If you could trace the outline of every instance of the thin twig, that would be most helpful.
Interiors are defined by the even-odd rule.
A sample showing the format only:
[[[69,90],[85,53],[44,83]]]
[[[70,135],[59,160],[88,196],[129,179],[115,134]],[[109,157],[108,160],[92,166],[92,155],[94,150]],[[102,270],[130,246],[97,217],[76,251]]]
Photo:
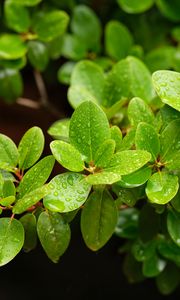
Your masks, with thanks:
[[[35,109],[39,109],[41,106],[39,102],[26,98],[18,98],[16,102],[20,105],[28,107]]]

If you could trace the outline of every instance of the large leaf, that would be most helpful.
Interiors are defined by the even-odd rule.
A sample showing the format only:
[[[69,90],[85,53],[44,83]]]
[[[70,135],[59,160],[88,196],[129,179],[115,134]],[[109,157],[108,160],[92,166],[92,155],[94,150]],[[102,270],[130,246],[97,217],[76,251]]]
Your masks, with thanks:
[[[90,101],[81,104],[75,111],[72,116],[70,123],[70,131],[69,133],[70,141],[79,151],[79,152],[85,156],[85,161],[90,162],[94,160],[96,152],[100,145],[106,140],[110,138],[110,134],[109,125],[107,118],[105,114],[97,105]]]
[[[136,149],[145,150],[152,154],[152,161],[156,160],[160,150],[160,144],[158,135],[154,127],[151,125],[147,123],[143,122],[141,122],[137,127],[136,133],[135,140]]]
[[[81,43],[85,45],[88,50],[97,50],[95,49],[99,46],[98,43],[100,42],[101,32],[101,24],[98,18],[95,14],[93,10],[91,8],[84,5],[79,5],[74,7],[71,23],[71,29],[74,34],[81,39]]]
[[[43,14],[39,15],[36,16],[33,23],[33,29],[36,34],[37,34],[38,38],[42,41],[48,42],[63,34],[66,30],[69,20],[69,18],[67,14],[63,11],[58,10],[54,10],[54,11],[47,12]]]
[[[47,156],[41,160],[36,164],[29,170],[26,173],[23,177],[17,189],[18,193],[18,197],[19,199],[23,197],[26,194],[38,188],[39,188],[46,182],[50,175],[52,171],[54,164],[55,160],[54,160],[53,156]]]
[[[180,166],[180,161],[177,159],[179,155],[180,151],[180,119],[170,122],[168,125],[163,131],[160,137],[161,147],[161,156],[162,162],[164,162],[167,166],[167,167],[171,169],[175,169],[179,167],[177,166]]]
[[[85,60],[76,64],[76,65],[73,70],[71,78],[71,87],[77,88],[75,87],[78,86],[79,90],[79,99],[75,98],[74,94],[69,94],[69,98],[70,102],[73,106],[73,107],[77,107],[78,104],[86,100],[89,100],[84,96],[88,93],[89,93],[89,97],[97,99],[99,103],[102,103],[103,97],[103,93],[104,89],[105,81],[104,75],[102,70],[98,65],[93,62]],[[81,91],[82,88],[82,93]]]
[[[17,165],[19,156],[17,148],[13,141],[8,137],[6,135],[0,134],[0,167],[1,169],[10,170],[14,169],[16,166]]]
[[[145,122],[151,124],[155,123],[154,122],[154,116],[152,111],[150,108],[141,98],[135,97],[130,102],[128,106],[128,117],[131,123],[131,125],[136,127],[140,122]]]
[[[81,206],[86,200],[90,191],[91,187],[86,181],[84,175],[76,173],[72,173],[68,172],[63,174],[55,176],[50,182],[49,185],[51,192],[44,198],[44,202],[43,202],[45,207],[52,211],[59,212],[67,212],[75,210]]]
[[[6,68],[0,70],[0,97],[10,103],[15,101],[18,97],[20,97],[23,91],[23,84],[21,75],[17,70],[13,69]]]
[[[31,64],[35,69],[40,71],[44,71],[47,66],[49,59],[48,54],[48,50],[46,45],[38,41],[30,41],[28,44],[28,58]]]
[[[28,31],[30,24],[30,18],[28,10],[24,7],[20,5],[17,4],[17,3],[10,0],[6,0],[8,1],[5,1],[4,10],[5,17],[7,25],[10,29],[14,30],[21,33],[26,32]]]
[[[107,167],[104,170],[107,172],[112,172],[117,173],[122,175],[126,175],[130,173],[134,172],[139,169],[147,163],[151,158],[151,154],[146,151],[140,150],[125,150],[114,154],[114,155],[111,160]]]
[[[50,193],[50,187],[47,185],[43,185],[43,186],[32,191],[26,194],[20,199],[16,202],[12,210],[14,214],[20,214],[24,212],[36,204],[44,197],[48,194]]]
[[[83,171],[85,166],[84,165],[83,158],[79,151],[73,146],[63,141],[54,141],[52,142],[51,142],[50,146],[52,153],[57,161],[65,168],[71,171],[78,172]]]
[[[15,219],[5,218],[1,218],[0,221],[0,266],[2,266],[6,264],[14,258],[19,252],[23,246],[24,240],[24,230],[22,225],[19,221]]]
[[[167,225],[168,231],[173,241],[180,247],[180,213],[177,212],[171,209],[172,210],[169,210],[167,218]]]
[[[112,235],[114,231],[117,221],[117,209],[114,201],[112,197],[107,190],[96,190],[91,194],[86,203],[82,211],[81,218],[81,229],[84,240],[86,244],[91,250],[96,251],[105,245]]]
[[[126,26],[117,21],[113,21],[108,22],[105,29],[105,43],[106,53],[111,57],[114,59],[119,60],[125,58],[128,54],[133,43],[133,39],[131,35],[131,34]]]
[[[152,77],[154,86],[157,93],[163,102],[180,111],[180,83],[179,85],[180,79],[180,73],[172,71],[168,71],[167,70],[163,71],[156,71],[153,75]]]
[[[140,0],[136,1],[132,0],[117,0],[120,6],[125,12],[134,14],[137,13],[141,13],[147,10],[153,5],[154,1],[155,0]]]
[[[40,157],[42,153],[44,146],[44,136],[42,130],[38,127],[32,127],[25,133],[20,142],[18,148],[20,158],[19,159],[19,165],[20,169],[26,169],[32,166]]]
[[[28,213],[27,213],[20,218],[20,222],[21,222],[24,228],[25,234],[25,238],[23,248],[25,252],[28,252],[32,250],[36,247],[37,243],[37,239],[36,222],[36,218],[34,214]]]
[[[156,172],[158,173],[154,173],[148,181],[147,183],[146,192],[148,198],[150,202],[158,204],[165,204],[169,202],[176,194],[179,188],[178,179],[178,177],[174,175],[171,175],[165,172]]]
[[[0,58],[5,59],[17,59],[22,57],[26,54],[27,50],[27,48],[25,44],[21,38],[17,35],[13,34],[4,34],[0,36]],[[13,44],[13,48],[12,46]]]
[[[121,99],[125,97],[126,98],[139,97],[143,99],[147,102],[150,102],[154,96],[154,91],[153,89],[151,76],[149,71],[142,61],[137,58],[130,56],[126,57],[128,58],[122,60],[115,64],[113,68],[110,72],[107,77],[105,92],[106,99],[105,104],[106,106],[110,106]],[[143,86],[142,84],[143,81]]]
[[[38,219],[37,228],[39,238],[43,248],[45,251],[48,257],[55,263],[57,263],[59,259],[63,254],[66,250],[69,244],[71,235],[70,230],[68,223],[66,223],[61,215],[57,213],[54,213],[46,211],[47,212],[42,212]]]

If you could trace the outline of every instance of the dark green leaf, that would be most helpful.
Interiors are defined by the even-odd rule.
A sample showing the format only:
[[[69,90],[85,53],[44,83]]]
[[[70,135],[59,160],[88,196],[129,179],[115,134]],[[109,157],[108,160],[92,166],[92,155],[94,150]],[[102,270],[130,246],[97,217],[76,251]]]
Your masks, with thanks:
[[[168,240],[166,237],[158,240],[158,251],[162,257],[163,257],[171,261],[172,261],[180,266],[180,247],[175,244],[172,240]]]
[[[156,246],[156,240],[150,240],[149,242],[145,243],[144,243],[140,240],[136,240],[132,247],[132,253],[137,261],[142,262],[146,260],[152,259],[150,258],[155,254]]]
[[[108,191],[96,190],[91,194],[86,203],[82,211],[81,218],[81,229],[84,240],[86,244],[91,250],[96,251],[103,247],[111,237],[114,231],[117,221],[117,209],[114,201],[112,197]]]
[[[179,12],[180,10],[180,4],[179,0],[174,0],[173,3],[168,0],[156,0],[158,7],[163,15],[169,19],[173,21],[180,21],[180,16]]]
[[[127,208],[119,211],[118,216],[118,221],[115,230],[115,234],[120,237],[129,239],[133,239],[137,237],[138,233],[138,229],[139,211],[135,208]]]
[[[144,275],[143,277],[141,263],[137,262],[134,258],[130,253],[128,253],[125,258],[123,265],[123,271],[129,282],[130,283],[135,283],[140,282],[144,280]]]
[[[62,216],[58,213],[54,213],[46,211],[46,212],[41,213],[41,214],[38,220],[37,227],[38,235],[43,248],[45,251],[48,257],[55,263],[57,263],[59,259],[63,254],[66,250],[69,244],[71,234],[69,224],[64,221]]]
[[[28,44],[28,58],[30,62],[35,69],[40,71],[44,71],[47,66],[49,60],[47,46],[44,44],[38,41],[30,41]]]
[[[23,91],[23,84],[22,79],[20,73],[17,71],[18,70],[5,68],[0,70],[0,97],[7,101],[8,102],[12,102],[18,98],[19,97],[20,97]]]
[[[149,278],[158,276],[164,269],[166,265],[166,262],[155,253],[151,257],[143,262],[143,270],[142,268],[143,274],[144,276]]]
[[[168,264],[161,274],[160,273],[156,279],[156,283],[159,290],[163,295],[168,295],[172,293],[177,287],[179,285],[180,279],[180,273],[179,268],[178,268],[173,264]]]
[[[37,243],[37,239],[36,222],[36,218],[33,214],[29,213],[26,214],[20,218],[20,222],[21,222],[24,228],[25,234],[25,238],[23,248],[25,252],[28,252],[32,250],[36,247]]]
[[[177,212],[171,209],[172,210],[169,210],[167,218],[167,225],[168,231],[173,241],[180,247],[180,213]]]
[[[152,72],[159,70],[171,69],[173,66],[173,61],[175,53],[175,48],[171,46],[163,46],[152,50],[147,54],[145,58],[145,62],[148,67],[151,71]]]

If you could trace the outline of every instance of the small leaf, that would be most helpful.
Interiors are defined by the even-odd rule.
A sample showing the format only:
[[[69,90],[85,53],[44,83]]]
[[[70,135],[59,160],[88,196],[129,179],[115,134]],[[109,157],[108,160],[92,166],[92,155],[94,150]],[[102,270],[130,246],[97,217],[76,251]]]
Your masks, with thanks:
[[[47,185],[45,185],[32,191],[27,194],[26,194],[20,199],[16,202],[12,210],[14,214],[20,214],[24,212],[28,209],[36,204],[44,197],[48,194],[50,193],[50,187]]]
[[[61,51],[62,55],[66,58],[76,61],[80,60],[86,57],[87,53],[86,45],[84,45],[80,39],[75,35],[71,34],[66,34],[63,38],[62,50]]]
[[[81,230],[84,240],[86,244],[91,250],[96,251],[103,247],[111,237],[114,231],[117,221],[117,209],[114,201],[112,197],[108,191],[96,190],[91,194],[86,203],[82,211],[81,218]]]
[[[86,48],[89,50],[93,50],[95,51],[99,45],[100,41],[101,33],[102,29],[101,28],[101,24],[98,18],[94,12],[90,7],[83,5],[79,5],[74,7],[71,23],[71,29],[74,34],[81,39],[81,43],[85,44]]]
[[[94,160],[96,152],[100,145],[106,140],[110,138],[110,134],[109,125],[107,118],[105,114],[97,105],[90,101],[81,104],[75,111],[72,116],[70,123],[70,130],[69,135],[71,144],[75,146],[79,151],[79,152],[85,156],[85,161],[90,162]]]
[[[161,274],[158,275],[156,279],[156,282],[159,292],[164,295],[168,295],[170,294],[176,289],[180,282],[180,272],[178,267],[173,264],[168,264]]]
[[[85,176],[81,174],[68,172],[63,174],[55,176],[50,182],[49,185],[51,192],[45,197],[43,202],[45,207],[51,211],[60,212],[67,212],[75,210],[81,206],[86,200],[90,191],[91,187],[85,180]]]
[[[122,176],[122,177],[119,183],[122,186],[126,188],[130,188],[137,187],[144,184],[151,176],[152,171],[150,167],[146,166],[144,166],[136,171],[127,175]]]
[[[1,218],[0,221],[0,266],[2,266],[6,264],[14,258],[19,252],[23,246],[24,240],[24,230],[22,225],[19,221],[15,219],[5,218]]]
[[[39,40],[46,42],[48,42],[63,34],[66,30],[69,20],[69,18],[67,14],[63,11],[57,10],[52,10],[54,11],[47,12],[41,15],[37,15],[35,18],[32,26],[34,31],[38,36]]]
[[[89,184],[94,185],[111,184],[112,184],[120,180],[121,179],[121,175],[116,172],[103,170],[103,171],[95,173],[86,177],[86,180]]]
[[[122,133],[119,127],[117,126],[113,126],[110,128],[111,138],[111,139],[115,141],[115,150],[118,151],[120,150],[122,142]]]
[[[173,241],[180,247],[180,213],[177,212],[171,209],[171,210],[168,211],[167,221],[167,225],[168,231]]]
[[[119,60],[125,58],[128,54],[133,44],[133,39],[127,27],[121,23],[117,21],[111,20],[113,21],[108,22],[105,29],[105,43],[106,53],[111,57],[116,60]]]
[[[52,155],[46,157],[41,160],[36,164],[29,170],[26,173],[23,177],[17,189],[18,194],[18,198],[21,199],[24,195],[29,193],[34,190],[41,187],[46,182],[50,175],[52,171],[54,164],[55,161]]]
[[[172,71],[168,71],[167,70],[163,71],[156,71],[153,75],[152,77],[154,86],[157,93],[163,102],[180,111],[180,83],[179,85],[180,79],[180,73]]]
[[[104,143],[98,148],[96,153],[95,156],[94,162],[96,167],[100,167],[102,168],[107,166],[113,155],[115,148],[115,144],[114,140],[110,139],[104,141]]]
[[[63,254],[66,250],[69,244],[71,235],[70,228],[68,224],[69,223],[64,222],[63,217],[59,214],[46,211],[46,212],[41,213],[38,220],[37,227],[38,235],[43,248],[49,258],[55,263],[57,263],[59,259]]]
[[[142,268],[143,274],[144,276],[149,278],[158,276],[164,269],[166,265],[166,261],[159,257],[158,256],[155,252],[151,257],[143,262],[143,270]]]
[[[151,154],[146,151],[140,150],[125,150],[114,154],[114,155],[111,160],[107,167],[106,167],[105,171],[110,172],[119,173],[117,174],[125,175],[134,172],[139,169],[148,162],[151,158]]]
[[[137,127],[137,125],[141,122],[145,122],[151,124],[155,123],[154,122],[154,116],[152,111],[150,108],[141,98],[135,97],[130,102],[128,108],[128,117],[130,121],[131,125]]]
[[[36,218],[33,214],[29,213],[26,214],[20,218],[20,222],[21,222],[24,228],[25,234],[25,239],[24,243],[23,248],[25,252],[28,252],[32,250],[36,247],[37,243],[37,239],[36,222]]]
[[[152,161],[156,160],[157,157],[160,151],[160,144],[158,135],[155,129],[152,125],[142,122],[137,126],[135,141],[136,149],[145,150],[152,154]]]
[[[150,178],[147,183],[146,192],[148,198],[150,202],[158,204],[165,204],[169,202],[176,194],[179,188],[178,179],[178,177],[174,175],[171,175],[165,172],[160,172],[158,173],[154,173]]]
[[[75,66],[76,62],[70,61],[69,61],[65,63],[59,68],[57,75],[57,77],[60,83],[62,83],[66,85],[70,85],[70,81],[71,75]]]
[[[17,70],[8,68],[6,68],[0,70],[0,97],[7,101],[5,102],[11,103],[15,101],[18,97],[20,97],[23,91],[23,85],[22,78],[20,74]]]
[[[127,209],[120,210],[118,214],[118,221],[115,229],[115,233],[118,237],[130,239],[134,239],[137,237],[138,233],[138,229],[139,211],[135,208],[125,208]]]
[[[84,170],[84,164],[82,156],[78,150],[73,146],[63,141],[55,141],[51,142],[50,146],[52,153],[57,161],[65,168],[71,171],[78,172],[82,172],[80,171]]]
[[[6,135],[0,134],[0,168],[3,169],[11,171],[12,170],[15,168],[18,162],[19,155],[18,154],[17,148],[13,141],[8,137]]]
[[[50,134],[54,139],[58,139],[63,140],[67,142],[68,142],[69,138],[69,131],[70,119],[66,118],[68,119],[62,119],[58,121],[57,121],[51,125],[51,126],[48,130],[48,134]]]
[[[153,5],[154,1],[155,0],[140,0],[136,1],[132,0],[118,0],[118,3],[123,10],[128,13],[132,14],[141,13],[147,10]]]
[[[32,166],[40,157],[42,153],[44,146],[44,136],[42,130],[38,127],[32,127],[25,133],[20,142],[18,148],[20,158],[19,159],[19,168],[22,169],[26,169]]]
[[[48,50],[46,45],[38,41],[30,41],[28,44],[28,58],[31,64],[36,70],[43,71],[46,69],[49,59],[48,54]]]
[[[23,41],[18,35],[14,34],[2,34],[0,37],[0,58],[3,59],[17,59],[22,57],[26,54],[27,50],[26,44]],[[13,44],[13,48],[12,46]]]

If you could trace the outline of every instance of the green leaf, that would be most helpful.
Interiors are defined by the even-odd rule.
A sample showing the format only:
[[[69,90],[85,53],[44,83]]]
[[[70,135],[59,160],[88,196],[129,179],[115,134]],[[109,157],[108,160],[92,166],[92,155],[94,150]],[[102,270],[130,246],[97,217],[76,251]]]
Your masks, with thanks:
[[[6,264],[10,261],[18,254],[22,247],[24,242],[24,230],[22,225],[19,221],[15,219],[5,218],[1,218],[0,221],[0,266],[2,266]]]
[[[87,54],[86,45],[84,45],[80,39],[75,35],[71,34],[66,34],[63,38],[62,51],[62,55],[67,58],[73,60],[77,61],[82,59],[86,57]]]
[[[25,67],[26,63],[26,57],[24,56],[18,59],[12,60],[0,59],[0,66],[4,69],[19,70]]]
[[[104,143],[101,144],[97,150],[94,161],[96,167],[98,167],[102,168],[107,166],[113,155],[115,148],[115,141],[111,139],[107,139],[109,140],[105,140]]]
[[[121,23],[117,21],[111,20],[113,21],[108,22],[105,29],[105,46],[107,55],[111,57],[116,60],[119,60],[125,58],[128,54],[133,44],[133,39],[127,27]]]
[[[171,261],[180,265],[180,247],[175,244],[171,239],[167,239],[166,237],[162,237],[162,238],[158,240],[158,251],[162,257],[163,257]]]
[[[60,212],[67,212],[75,210],[81,206],[86,200],[90,191],[91,187],[86,181],[84,175],[76,173],[72,173],[68,172],[63,174],[55,176],[50,182],[49,185],[51,192],[45,197],[43,202],[45,207],[51,211]]]
[[[158,276],[164,269],[166,265],[166,261],[159,257],[158,256],[155,252],[151,257],[143,262],[143,270],[142,268],[143,274],[144,276],[149,278]]]
[[[68,119],[62,119],[52,124],[48,130],[48,134],[50,134],[53,138],[62,140],[67,141],[69,140],[69,129],[70,119],[66,118]]]
[[[0,204],[4,206],[8,206],[12,204],[15,200],[16,189],[14,183],[12,181],[8,180],[6,182],[5,180],[2,188],[2,199],[0,199]]]
[[[42,0],[12,0],[13,2],[19,5],[26,6],[34,6],[40,3]]]
[[[117,126],[113,126],[110,128],[111,138],[111,139],[115,141],[115,149],[116,151],[120,150],[122,142],[122,133],[119,127]]]
[[[120,61],[115,65],[109,73],[107,77],[105,90],[106,102],[105,101],[106,106],[110,106],[124,97],[130,99],[133,97],[139,97],[145,100],[146,102],[150,102],[155,95],[152,84],[151,76],[149,71],[142,61],[137,58],[129,56],[127,58]],[[143,86],[142,84],[143,81]]]
[[[180,4],[179,0],[174,0],[173,3],[168,0],[156,0],[156,4],[157,4],[160,11],[165,17],[171,20],[177,22],[175,21],[180,21],[180,13],[179,15],[180,8]]]
[[[23,91],[23,85],[22,78],[20,74],[17,70],[5,68],[0,70],[0,97],[1,97],[5,100],[10,103],[17,99],[19,97],[20,97]]]
[[[90,97],[97,99],[99,103],[102,103],[104,90],[105,80],[104,74],[102,70],[96,63],[86,60],[78,62],[73,70],[71,80],[71,87],[76,87],[76,86],[80,87],[85,90],[87,94],[88,93],[92,96]],[[81,102],[87,100],[85,99],[83,94],[81,95],[80,93],[78,104]],[[74,102],[72,98],[71,99],[69,98],[70,102],[72,103]]]
[[[127,150],[131,149],[135,143],[135,137],[136,129],[132,128],[134,129],[129,130],[124,137],[120,146],[118,150],[118,151]]]
[[[49,57],[54,60],[59,58],[60,57],[62,53],[60,52],[62,52],[63,38],[64,36],[62,35],[60,35],[58,36],[54,39],[47,43],[47,44],[48,49]]]
[[[47,185],[45,185],[38,188],[26,194],[20,199],[16,202],[12,210],[14,214],[20,214],[24,212],[28,209],[36,204],[44,197],[51,192],[50,187]]]
[[[110,134],[109,125],[107,118],[105,114],[97,105],[90,101],[81,104],[75,111],[72,116],[70,123],[70,130],[69,135],[71,144],[77,148],[81,154],[85,156],[85,161],[90,162],[94,160],[96,152],[100,145],[106,140],[110,138]]]
[[[151,176],[152,171],[150,167],[146,166],[144,166],[136,171],[127,175],[122,176],[122,177],[119,183],[122,186],[126,188],[131,188],[140,186],[144,184]]]
[[[46,45],[38,41],[30,41],[28,44],[28,58],[31,64],[36,70],[43,71],[46,69],[49,59],[48,54],[48,50]]]
[[[22,33],[27,32],[30,26],[30,18],[29,11],[24,7],[15,3],[11,0],[6,0],[4,6],[4,11],[6,23],[9,28],[17,32]]]
[[[171,204],[176,211],[180,213],[180,200],[179,202],[180,196],[180,189],[178,189],[178,191],[174,198],[171,200]]]
[[[107,167],[106,167],[105,171],[110,172],[119,173],[117,174],[125,175],[134,172],[139,169],[147,163],[151,158],[151,154],[146,151],[140,150],[125,150],[114,154],[114,155],[111,160]]]
[[[30,192],[39,188],[46,182],[50,175],[52,171],[54,164],[55,160],[54,160],[53,156],[50,155],[42,159],[37,163],[29,170],[27,171],[20,182],[20,183],[17,189],[18,194],[18,198],[21,199],[26,194],[30,193]]]
[[[169,123],[175,120],[180,119],[180,112],[167,105],[164,105],[160,110],[159,112],[160,116],[160,120],[162,121],[161,128],[162,132],[165,128],[165,127],[169,125]]]
[[[118,216],[118,221],[115,229],[115,233],[118,237],[130,239],[134,239],[137,237],[138,233],[138,229],[139,211],[135,208],[127,208],[119,211]]]
[[[0,37],[0,59],[17,59],[22,57],[26,54],[27,50],[26,44],[23,41],[20,36],[19,36],[15,34],[2,34]],[[13,48],[12,46],[13,44]]]
[[[142,273],[142,268],[141,263],[137,262],[131,253],[128,253],[125,257],[123,264],[123,271],[129,282],[129,283],[133,283],[142,282],[144,279],[144,277]]]
[[[168,231],[173,241],[180,247],[180,213],[177,212],[172,209],[168,211],[167,221],[167,225]]]
[[[145,243],[144,244],[140,239],[136,240],[132,246],[132,253],[137,261],[142,262],[146,260],[152,259],[150,258],[155,254],[156,246],[157,243],[156,240],[150,240],[149,242]]]
[[[79,5],[74,7],[71,23],[71,29],[74,34],[81,39],[81,43],[85,44],[85,45],[88,50],[92,50],[96,51],[97,48],[100,41],[102,29],[101,24],[98,18],[94,12],[90,7],[83,5]]]
[[[4,206],[8,206],[15,202],[15,196],[8,196],[2,199],[0,199],[0,204]]]
[[[180,79],[180,73],[172,71],[168,71],[167,70],[163,71],[157,71],[153,74],[152,78],[155,89],[158,95],[164,103],[169,105],[174,108],[180,111],[180,83],[179,85]]]
[[[71,235],[70,228],[68,224],[69,223],[64,222],[63,217],[59,214],[46,211],[46,212],[41,213],[38,220],[37,227],[38,235],[43,248],[49,258],[55,263],[57,263],[59,259],[63,254],[66,250],[69,244]]]
[[[68,92],[68,100],[71,106],[75,109],[82,103],[86,101],[91,101],[97,104],[99,103],[97,99],[93,96],[91,92],[86,89],[87,88],[80,85],[73,85],[69,87]]]
[[[44,136],[42,130],[38,127],[32,127],[24,134],[19,144],[18,149],[20,158],[19,159],[19,168],[22,169],[26,169],[32,166],[40,157],[43,151],[44,145]]]
[[[28,252],[32,250],[36,247],[37,243],[37,239],[36,222],[36,218],[33,214],[29,213],[26,214],[20,218],[20,222],[21,222],[24,228],[25,234],[25,238],[23,248],[25,252]]]
[[[17,148],[13,141],[10,138],[3,134],[0,134],[0,168],[6,170],[10,171],[14,169],[16,166],[17,165],[19,156]]]
[[[94,185],[111,184],[112,184],[120,180],[121,179],[121,175],[117,172],[103,170],[93,174],[86,177],[86,180],[89,184]]]
[[[180,161],[176,159],[179,157],[180,149],[180,118],[169,123],[168,125],[163,131],[160,137],[161,149],[161,153],[160,151],[162,163],[163,162],[169,169],[178,169],[180,165]]]
[[[118,181],[115,185],[114,183],[112,187],[113,192],[117,195],[118,198],[116,200],[118,208],[121,209],[121,205],[124,204],[125,204],[129,207],[134,207],[138,199],[139,200],[141,197],[141,192],[137,190],[139,189],[133,188],[135,189],[129,189],[121,187],[120,182],[122,181]]]
[[[66,30],[68,25],[69,19],[68,15],[63,11],[57,10],[52,10],[54,11],[47,12],[43,14],[40,14],[35,17],[33,21],[33,27],[32,25],[33,30],[38,36],[39,40],[46,42],[48,42],[65,33]]]
[[[71,171],[78,172],[79,172],[83,171],[85,166],[84,165],[83,158],[79,151],[73,146],[63,141],[56,141],[58,140],[51,142],[50,146],[52,153],[57,161],[65,168]]]
[[[117,0],[121,8],[126,12],[132,14],[141,13],[147,10],[153,5],[154,1],[155,0],[140,0],[136,1],[132,0]]]
[[[59,82],[64,84],[66,85],[70,85],[70,81],[71,75],[75,66],[76,62],[70,61],[69,61],[65,63],[59,68],[57,75]]]
[[[96,190],[91,194],[86,203],[82,211],[81,218],[81,231],[85,242],[88,248],[94,251],[98,250],[104,246],[113,234],[117,221],[117,209],[114,201],[112,197],[108,191]]]
[[[137,127],[136,133],[135,140],[136,149],[145,150],[152,154],[152,161],[156,160],[157,157],[160,151],[160,144],[158,135],[154,127],[151,125],[147,123],[141,122]]]
[[[171,175],[165,172],[157,172],[159,173],[154,173],[150,178],[147,183],[146,192],[148,198],[150,202],[158,204],[165,204],[169,202],[176,194],[179,188],[178,179],[178,177],[174,175]]]
[[[156,282],[159,292],[164,295],[168,295],[172,293],[177,287],[179,285],[180,279],[180,272],[178,267],[177,267],[173,264],[168,264],[161,274],[158,275],[156,279]]]
[[[128,117],[132,126],[137,127],[140,122],[145,122],[149,124],[153,124],[155,120],[154,117],[153,113],[149,106],[141,99],[137,97],[134,97],[130,102],[128,106]]]

